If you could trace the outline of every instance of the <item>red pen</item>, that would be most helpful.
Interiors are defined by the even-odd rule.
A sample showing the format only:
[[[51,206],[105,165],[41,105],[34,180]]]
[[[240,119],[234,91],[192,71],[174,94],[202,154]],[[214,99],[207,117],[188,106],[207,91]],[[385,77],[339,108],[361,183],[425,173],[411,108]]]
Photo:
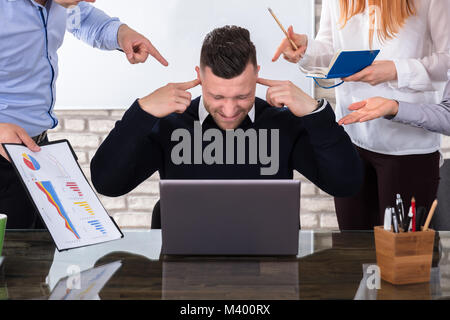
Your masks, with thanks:
[[[415,199],[413,196],[411,201],[412,215],[413,213],[412,222],[412,232],[416,232],[416,206]]]

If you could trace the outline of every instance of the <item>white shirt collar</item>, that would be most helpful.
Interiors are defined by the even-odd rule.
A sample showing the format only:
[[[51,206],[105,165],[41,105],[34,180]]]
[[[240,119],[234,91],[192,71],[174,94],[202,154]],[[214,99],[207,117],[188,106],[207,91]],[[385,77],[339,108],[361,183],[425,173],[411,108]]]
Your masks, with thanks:
[[[199,102],[199,106],[198,113],[200,124],[202,125],[205,120],[209,114],[204,105],[203,98],[204,97],[201,97]],[[255,105],[253,105],[252,109],[249,111],[248,116],[252,122],[252,124],[255,120]]]

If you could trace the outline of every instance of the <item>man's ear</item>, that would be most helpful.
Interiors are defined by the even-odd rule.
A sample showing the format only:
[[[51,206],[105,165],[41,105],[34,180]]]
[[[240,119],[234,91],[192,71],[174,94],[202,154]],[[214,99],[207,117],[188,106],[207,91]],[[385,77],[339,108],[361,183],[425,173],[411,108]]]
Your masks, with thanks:
[[[259,64],[257,67],[257,75],[259,75],[259,70],[260,72],[261,67]]]
[[[196,66],[195,71],[196,69],[197,75],[198,80],[200,80],[200,84],[202,83],[201,72],[200,68],[198,67],[200,66]]]

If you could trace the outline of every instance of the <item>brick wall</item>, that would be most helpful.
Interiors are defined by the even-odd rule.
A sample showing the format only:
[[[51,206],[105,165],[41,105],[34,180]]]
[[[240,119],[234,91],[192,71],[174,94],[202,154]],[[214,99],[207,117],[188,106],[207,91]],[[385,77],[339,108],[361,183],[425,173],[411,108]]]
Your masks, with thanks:
[[[64,111],[60,110],[56,112],[61,123],[56,130],[52,130],[49,135],[51,140],[68,139],[74,148],[78,156],[80,164],[88,178],[90,178],[89,163],[95,151],[113,127],[115,122],[121,118],[125,111],[113,110],[106,110]],[[121,227],[141,227],[146,228],[150,227],[152,210],[154,205],[159,198],[159,188],[158,183],[159,175],[155,175],[138,187],[128,195],[116,198],[99,197],[108,211]],[[301,225],[305,229],[337,229],[337,222],[334,209],[334,203],[332,197],[321,191],[298,173],[294,177],[302,181]],[[315,97],[323,97],[335,105],[334,90],[317,89]],[[443,143],[443,151],[446,158],[450,158],[450,138],[446,137]],[[316,0],[317,31],[321,8],[321,0]]]

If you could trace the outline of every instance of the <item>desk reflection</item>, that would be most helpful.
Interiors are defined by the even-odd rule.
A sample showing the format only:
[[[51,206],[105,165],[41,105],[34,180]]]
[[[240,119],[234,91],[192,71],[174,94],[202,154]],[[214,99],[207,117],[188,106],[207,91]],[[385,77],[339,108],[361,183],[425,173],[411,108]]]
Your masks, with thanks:
[[[193,300],[212,299],[222,299],[233,300],[237,299],[254,300],[262,299],[277,300],[295,300],[299,298],[298,261],[285,261],[281,259],[277,261],[253,261],[244,259],[240,260],[231,258],[221,261],[209,261],[203,257],[193,261],[162,261],[162,299],[168,299],[172,300],[179,299]]]
[[[290,257],[216,257],[160,256],[161,238],[159,233],[144,231],[126,231],[124,240],[63,252],[56,252],[51,236],[45,232],[15,232],[7,231],[4,249],[5,260],[0,267],[0,299],[47,299],[51,296],[61,298],[67,294],[65,285],[70,267],[77,266],[82,276],[86,275],[87,289],[82,288],[81,293],[99,291],[97,295],[81,294],[78,298],[91,299],[187,299],[191,300],[216,299],[278,300],[309,299],[442,299],[450,297],[450,233],[442,233],[435,254],[436,266],[433,270],[431,283],[409,286],[392,286],[382,281],[381,289],[374,292],[367,292],[362,279],[366,276],[362,266],[376,264],[373,233],[367,232],[338,233],[334,232],[301,232],[299,240],[299,255]],[[101,267],[108,265],[113,266],[116,261],[121,261],[121,267],[102,274]],[[99,273],[104,275],[96,290],[88,278],[100,280]]]

